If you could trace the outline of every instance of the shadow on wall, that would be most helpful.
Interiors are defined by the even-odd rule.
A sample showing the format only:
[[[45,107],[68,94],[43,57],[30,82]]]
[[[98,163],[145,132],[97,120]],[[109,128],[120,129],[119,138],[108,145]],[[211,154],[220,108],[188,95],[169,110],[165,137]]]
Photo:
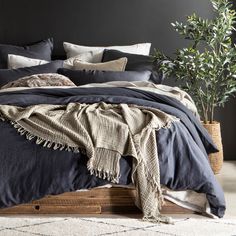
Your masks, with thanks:
[[[230,102],[226,104],[224,108],[220,109],[217,110],[216,115],[216,119],[220,121],[222,126],[222,136],[224,149],[224,153],[225,159],[230,160],[236,160],[236,98],[232,98]],[[236,43],[236,31],[233,38],[233,42]],[[236,2],[232,0],[234,7],[235,10],[236,8]]]
[[[216,120],[221,122],[222,138],[223,143],[224,153],[225,160],[236,160],[236,98],[232,98],[230,102],[226,104],[224,108],[221,108],[217,109],[216,114]]]

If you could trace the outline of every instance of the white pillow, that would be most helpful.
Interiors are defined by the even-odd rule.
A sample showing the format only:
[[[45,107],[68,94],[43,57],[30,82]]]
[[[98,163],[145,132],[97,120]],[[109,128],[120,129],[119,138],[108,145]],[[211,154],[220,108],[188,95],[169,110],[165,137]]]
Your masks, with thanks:
[[[118,50],[127,53],[137,54],[144,55],[149,55],[151,46],[151,43],[143,43],[127,46],[117,46],[99,47],[95,47],[83,46],[70,43],[66,42],[63,43],[63,44],[65,52],[66,52],[68,58],[74,57],[81,54],[87,53],[89,52],[94,54],[93,57],[93,63],[101,62],[102,60],[103,53],[104,49],[109,49]]]
[[[124,71],[128,60],[126,59],[128,58],[124,57],[117,60],[110,61],[102,63],[92,63],[86,62],[76,59],[74,60],[73,69],[78,70],[91,70],[108,71]]]
[[[22,56],[10,54],[8,56],[8,69],[16,69],[20,68],[27,67],[35,66],[49,63],[49,61],[37,59],[34,59]]]

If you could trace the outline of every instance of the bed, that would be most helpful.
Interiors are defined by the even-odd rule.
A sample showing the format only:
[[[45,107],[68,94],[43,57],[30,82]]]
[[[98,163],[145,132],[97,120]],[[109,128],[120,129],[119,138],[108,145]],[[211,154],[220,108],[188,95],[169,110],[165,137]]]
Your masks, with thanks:
[[[181,122],[175,123],[168,129],[162,129],[157,132],[158,152],[160,164],[160,174],[161,184],[173,190],[193,190],[200,193],[205,193],[213,214],[222,217],[225,208],[223,192],[217,182],[208,162],[207,153],[214,151],[214,147],[206,131],[201,125],[197,117],[187,108],[182,103],[171,97],[142,89],[118,84],[114,85],[112,84],[92,85],[73,88],[19,88],[14,90],[8,89],[2,90],[0,94],[0,103],[25,107],[37,104],[66,104],[69,102],[91,103],[100,101],[112,103],[128,103],[154,107],[166,112],[173,114],[179,118]],[[1,182],[1,207],[9,207],[18,204],[29,202],[33,200],[42,198],[46,195],[54,195],[81,189],[86,189],[106,185],[109,181],[99,178],[90,174],[86,166],[87,158],[85,154],[55,150],[38,145],[33,144],[34,140],[29,141],[23,136],[17,134],[17,130],[12,127],[8,122],[1,122],[1,142],[0,146],[1,154],[1,179],[6,180]],[[131,183],[132,158],[128,157],[123,157],[120,161],[121,169],[121,175],[118,184],[126,185]]]
[[[47,57],[51,52],[52,39],[40,43],[49,50],[46,60],[27,58],[12,55],[8,56],[8,69],[0,69],[0,131],[0,209],[0,214],[39,214],[72,213],[76,214],[127,213],[139,213],[137,206],[142,210],[154,214],[163,206],[161,213],[183,213],[198,212],[213,217],[223,217],[225,210],[224,194],[211,169],[208,158],[208,154],[218,151],[209,135],[201,124],[196,107],[190,96],[179,88],[162,85],[162,77],[156,73],[149,56],[150,44],[135,45],[144,55],[137,55],[112,49],[89,48],[66,43],[67,51],[71,48],[73,53],[78,53],[78,50],[91,50],[81,54],[76,59],[70,51],[69,60],[49,62]],[[166,218],[160,218],[162,222],[166,222]],[[134,50],[133,47],[124,50]],[[6,55],[1,57],[6,61]]]
[[[29,215],[53,215],[57,214],[64,215],[62,214],[71,215],[92,215],[109,214],[130,215],[134,215],[141,216],[142,214],[141,210],[135,205],[135,188],[128,189],[123,187],[114,187],[112,188],[102,188],[94,189],[78,192],[70,192],[58,195],[52,196],[54,195],[47,196],[39,200],[35,200],[30,203],[3,209],[0,210],[0,215],[20,215],[24,214]],[[161,214],[194,214],[195,211],[181,206],[174,203],[170,201],[166,200],[161,210]]]

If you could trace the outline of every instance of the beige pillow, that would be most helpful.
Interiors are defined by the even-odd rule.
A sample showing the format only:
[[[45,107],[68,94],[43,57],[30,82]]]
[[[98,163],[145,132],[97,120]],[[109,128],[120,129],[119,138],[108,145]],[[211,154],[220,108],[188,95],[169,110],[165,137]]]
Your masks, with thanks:
[[[8,69],[15,69],[27,67],[36,66],[49,63],[48,61],[38,59],[34,59],[22,56],[10,54],[8,56]]]
[[[68,77],[55,73],[47,73],[43,74],[37,74],[20,78],[14,81],[10,82],[2,87],[2,89],[8,88],[19,87],[35,87],[54,86],[76,86]]]
[[[77,59],[74,60],[73,69],[78,70],[91,70],[108,71],[124,71],[128,60],[126,59],[128,58],[124,57],[117,60],[110,61],[103,63],[90,63],[81,61]]]

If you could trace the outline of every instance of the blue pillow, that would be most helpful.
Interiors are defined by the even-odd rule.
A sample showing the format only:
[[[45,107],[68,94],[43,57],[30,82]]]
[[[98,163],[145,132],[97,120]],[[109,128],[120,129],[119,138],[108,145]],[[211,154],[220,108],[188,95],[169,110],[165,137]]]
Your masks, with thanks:
[[[158,70],[158,64],[153,62],[153,58],[151,56],[147,56],[134,54],[126,53],[119,51],[115,50],[111,50],[105,49],[103,55],[102,62],[105,62],[118,59],[122,57],[126,57],[128,60],[125,71],[150,71],[150,80],[155,83],[160,85],[163,81],[163,79],[162,75],[157,72]]]
[[[59,70],[58,68],[58,73],[70,78],[77,86],[83,85],[91,83],[100,83],[116,81],[130,81],[128,82],[137,81],[148,81],[150,77],[151,72],[149,71],[126,71],[122,72],[112,71],[101,71],[95,70],[91,71],[81,70],[72,70],[64,68],[60,68]]]
[[[50,38],[49,39],[43,40],[34,44],[33,44],[26,46],[16,46],[12,45],[0,44],[0,69],[7,69],[8,55],[9,54],[11,54],[23,56],[31,58],[40,59],[44,60],[51,61],[51,56],[53,48],[53,40],[54,39]]]
[[[17,69],[0,69],[0,87],[1,87],[8,83],[18,79],[22,77],[29,76],[34,74],[49,73],[56,73],[58,69],[59,68],[63,66],[63,61],[57,60],[59,61],[54,61],[49,63],[37,66],[21,68]]]

